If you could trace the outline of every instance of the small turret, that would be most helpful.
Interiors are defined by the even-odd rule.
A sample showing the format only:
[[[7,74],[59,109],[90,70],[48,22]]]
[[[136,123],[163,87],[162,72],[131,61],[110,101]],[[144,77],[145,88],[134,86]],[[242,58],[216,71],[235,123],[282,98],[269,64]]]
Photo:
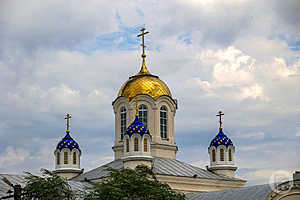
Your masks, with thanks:
[[[54,152],[55,158],[55,170],[52,172],[62,177],[68,179],[72,178],[82,173],[84,169],[80,169],[80,162],[81,150],[77,142],[70,136],[69,123],[71,116],[70,114],[67,114],[65,119],[67,120],[67,128],[65,137],[58,143],[56,148]]]
[[[210,158],[210,165],[208,166],[208,170],[209,170],[216,173],[225,175],[231,177],[235,177],[234,173],[237,169],[234,162],[234,158],[235,148],[230,138],[227,137],[223,132],[222,122],[221,117],[225,114],[220,111],[219,112],[218,117],[220,118],[219,123],[220,123],[219,132],[216,136],[211,142],[209,148],[208,146],[208,151]]]
[[[135,119],[126,130],[125,134],[124,135],[124,148],[123,146],[124,152],[123,156],[124,155],[123,159],[125,168],[129,168],[133,169],[138,165],[143,164],[149,167],[151,167],[151,159],[152,161],[151,152],[151,143],[152,137],[146,125],[143,124],[139,119],[137,113],[138,113],[137,108],[138,110],[137,106],[138,102],[136,97],[136,117]]]

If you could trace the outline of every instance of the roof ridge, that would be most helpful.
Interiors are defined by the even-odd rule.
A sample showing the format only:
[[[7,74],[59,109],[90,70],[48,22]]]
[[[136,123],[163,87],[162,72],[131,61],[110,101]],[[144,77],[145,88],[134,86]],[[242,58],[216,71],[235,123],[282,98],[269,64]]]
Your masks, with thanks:
[[[163,173],[163,169],[169,168],[168,172],[165,172],[165,174],[175,173],[173,174],[175,175],[188,177],[192,177],[194,174],[199,175],[199,178],[209,179],[212,178],[224,180],[244,181],[246,180],[230,177],[223,175],[217,174],[197,166],[193,165],[189,163],[185,162],[175,159],[156,157],[154,157],[154,163],[156,159],[157,160],[156,165],[156,169],[158,173],[159,174]],[[174,165],[175,162],[182,166],[186,167],[186,169],[185,170],[178,167],[173,166],[170,162],[169,164],[168,161],[172,161]],[[159,163],[160,162],[166,166],[160,166]]]

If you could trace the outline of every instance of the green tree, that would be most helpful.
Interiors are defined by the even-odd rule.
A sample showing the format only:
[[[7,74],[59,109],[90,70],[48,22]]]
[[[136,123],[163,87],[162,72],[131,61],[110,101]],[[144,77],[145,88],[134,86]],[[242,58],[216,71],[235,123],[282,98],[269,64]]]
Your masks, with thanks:
[[[86,194],[85,200],[149,200],[185,200],[185,195],[181,193],[175,191],[170,188],[169,185],[165,184],[159,182],[154,174],[148,167],[142,165],[138,165],[135,170],[130,169],[126,169],[118,170],[110,169],[112,175],[104,181],[100,183],[95,185],[87,195]]]
[[[45,169],[41,169],[42,175],[42,177],[33,175],[28,172],[24,172],[28,175],[24,178],[27,180],[27,183],[23,190],[23,194],[24,194],[22,198],[24,200],[31,200],[35,199],[42,200],[73,200],[75,199],[75,195],[71,188],[71,186],[63,179],[49,171]]]

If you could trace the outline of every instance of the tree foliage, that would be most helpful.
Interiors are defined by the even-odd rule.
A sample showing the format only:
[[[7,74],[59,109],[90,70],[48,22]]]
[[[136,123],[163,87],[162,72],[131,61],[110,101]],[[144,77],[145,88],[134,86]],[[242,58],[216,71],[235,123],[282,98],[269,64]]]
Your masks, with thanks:
[[[169,185],[165,184],[159,182],[156,177],[153,173],[148,167],[142,165],[138,165],[135,170],[130,169],[126,169],[118,170],[110,169],[111,175],[109,178],[93,187],[91,192],[86,195],[85,200],[143,200],[185,200],[185,195],[181,193],[175,191],[170,188]]]
[[[41,169],[42,174],[41,178],[40,176],[36,176],[28,172],[24,172],[28,175],[24,178],[27,180],[27,183],[23,190],[23,195],[22,199],[25,200],[31,200],[35,199],[42,200],[73,200],[75,199],[75,195],[71,188],[71,186],[64,180],[58,176],[49,171],[45,169]]]
[[[135,170],[129,169],[115,170],[110,168],[111,174],[107,179],[100,183],[96,184],[91,188],[86,188],[86,191],[79,193],[75,193],[71,188],[67,181],[45,169],[41,169],[42,176],[36,176],[30,173],[26,172],[27,176],[25,177],[27,181],[27,185],[24,187],[23,192],[22,200],[70,200],[81,199],[83,193],[85,193],[84,199],[87,200],[182,200],[186,199],[184,194],[174,191],[166,184],[160,183],[152,171],[147,166],[139,165]]]

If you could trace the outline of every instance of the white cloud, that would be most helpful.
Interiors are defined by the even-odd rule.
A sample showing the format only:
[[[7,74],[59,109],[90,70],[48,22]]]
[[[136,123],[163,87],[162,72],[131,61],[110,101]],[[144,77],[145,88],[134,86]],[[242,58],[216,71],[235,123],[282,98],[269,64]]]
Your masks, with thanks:
[[[270,99],[264,95],[262,86],[261,86],[257,84],[254,85],[249,87],[244,87],[241,92],[241,94],[239,94],[238,93],[237,98],[244,100],[243,99],[251,98],[256,99],[260,99],[264,101],[269,101]]]
[[[259,181],[266,180],[270,180],[270,179],[272,175],[273,174],[274,174],[276,170],[264,169],[263,170],[259,170],[252,172],[248,173],[247,176],[249,181],[257,180]]]
[[[250,132],[239,134],[235,134],[235,136],[241,138],[245,138],[255,140],[261,140],[265,138],[265,133],[263,131],[260,131],[256,132]]]
[[[112,36],[120,30],[124,31],[144,24],[150,32],[147,36],[147,65],[150,71],[167,83],[174,97],[179,100],[179,108],[176,114],[175,128],[176,140],[183,136],[197,132],[192,141],[186,137],[177,143],[185,147],[185,152],[178,152],[185,161],[201,165],[208,161],[206,136],[217,129],[217,120],[214,115],[221,108],[226,114],[224,123],[229,136],[236,132],[247,132],[243,138],[233,134],[237,150],[243,155],[236,160],[241,168],[245,168],[250,166],[252,170],[275,166],[280,169],[291,169],[298,157],[288,149],[292,141],[299,139],[298,129],[292,119],[299,115],[299,98],[300,66],[299,51],[291,50],[290,44],[299,40],[299,31],[287,19],[293,20],[295,24],[300,22],[292,17],[298,17],[295,11],[290,13],[276,9],[284,5],[289,10],[293,10],[289,3],[268,2],[256,1],[159,1],[148,1],[141,4],[134,1],[99,1],[93,0],[87,4],[77,0],[71,2],[46,1],[42,4],[35,0],[28,0],[25,5],[15,1],[5,1],[0,8],[1,21],[0,26],[1,31],[0,42],[0,97],[2,101],[0,108],[0,135],[5,147],[12,146],[10,151],[16,161],[11,161],[11,171],[22,172],[24,168],[35,169],[41,166],[52,166],[53,146],[41,147],[40,140],[34,143],[39,150],[30,156],[30,161],[18,167],[22,153],[17,148],[25,149],[32,144],[27,138],[43,134],[47,138],[51,134],[61,137],[64,133],[64,114],[69,111],[74,117],[73,130],[78,134],[79,142],[83,148],[83,168],[92,168],[110,160],[112,155],[111,146],[113,139],[114,118],[111,103],[116,97],[121,86],[129,77],[137,72],[141,61],[140,52],[129,50],[92,50],[88,55],[78,51],[87,44],[95,42],[96,37],[110,32]],[[197,142],[202,147],[187,154],[189,148],[192,142]],[[128,42],[126,37],[114,38],[114,42]],[[263,177],[264,172],[256,172],[255,177]],[[13,144],[12,138],[17,138],[22,142]],[[291,157],[279,163],[281,157]],[[3,154],[2,163],[9,158]],[[8,167],[2,164],[4,172]],[[280,142],[270,143],[279,138]],[[113,45],[113,41],[106,41]],[[55,146],[55,142],[50,143]]]
[[[252,58],[240,50],[233,46],[229,46],[229,47],[225,49],[215,50],[211,50],[211,49],[203,51],[194,58],[198,60],[206,67],[213,67],[211,73],[211,83],[219,87],[240,85],[242,86],[250,84],[254,81],[254,75],[252,69],[256,63],[254,58]]]
[[[274,58],[274,63],[275,61],[274,65],[277,69],[277,74],[282,77],[287,77],[291,75],[295,74],[295,72],[287,67],[285,61],[281,58]]]
[[[9,98],[15,102],[17,106],[26,109],[30,109],[35,108],[36,111],[47,112],[51,110],[53,111],[58,109],[62,107],[72,107],[80,105],[80,91],[76,90],[73,90],[63,83],[59,86],[52,87],[48,90],[43,90],[40,86],[36,85],[31,85],[26,88],[22,88],[16,91],[16,93],[10,93]]]
[[[50,88],[46,95],[46,98],[54,98],[55,105],[56,104],[64,106],[68,105],[71,106],[79,106],[80,104],[80,91],[78,90],[72,90],[71,88],[64,84],[59,85],[61,86]]]
[[[19,165],[20,165],[29,157],[29,153],[25,150],[21,148],[15,148],[11,146],[7,146],[6,149],[6,151],[1,154],[0,155],[0,168],[7,168],[7,169],[12,166]]]
[[[57,48],[76,47],[78,44],[94,38],[99,34],[117,30],[117,24],[113,7],[115,3],[105,0],[100,1],[92,0],[87,4],[79,0],[62,2],[57,0],[40,2],[36,0],[29,0],[25,3],[21,3],[17,1],[9,1],[5,0],[1,2],[0,14],[2,23],[0,24],[5,32],[3,36],[0,40],[4,45],[19,44],[29,49],[34,49],[38,47],[47,48]],[[18,37],[18,42],[14,41]]]
[[[210,50],[202,52],[199,56],[199,59],[204,60],[214,60],[215,62],[213,69],[213,75],[212,73],[214,83],[220,86],[232,86],[237,84],[241,84],[243,85],[253,81],[254,77],[251,73],[251,69],[255,63],[255,59],[252,58],[233,46],[229,46],[227,49],[223,50],[214,51]]]

